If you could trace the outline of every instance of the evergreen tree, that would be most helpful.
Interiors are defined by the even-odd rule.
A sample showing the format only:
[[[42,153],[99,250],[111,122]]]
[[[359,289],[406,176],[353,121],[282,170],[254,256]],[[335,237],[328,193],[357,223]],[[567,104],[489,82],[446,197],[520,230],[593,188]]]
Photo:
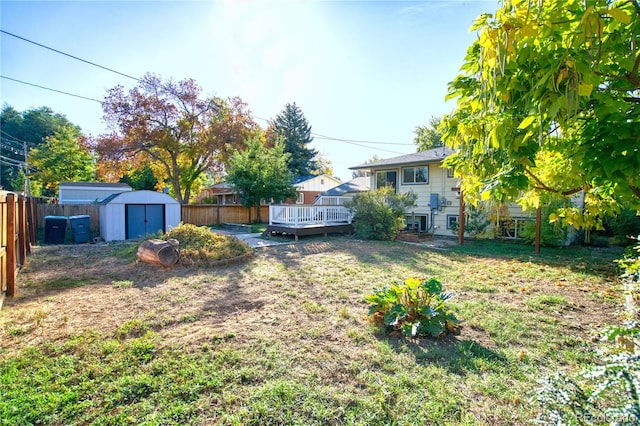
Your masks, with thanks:
[[[312,142],[311,127],[305,117],[300,108],[295,103],[287,104],[282,112],[277,115],[274,121],[270,123],[271,130],[266,133],[272,138],[275,137],[283,143],[285,152],[289,154],[288,167],[294,177],[306,176],[312,174],[313,171],[318,169],[316,162],[314,159],[318,153],[316,150],[308,148],[308,144]],[[270,140],[270,146],[276,141]]]

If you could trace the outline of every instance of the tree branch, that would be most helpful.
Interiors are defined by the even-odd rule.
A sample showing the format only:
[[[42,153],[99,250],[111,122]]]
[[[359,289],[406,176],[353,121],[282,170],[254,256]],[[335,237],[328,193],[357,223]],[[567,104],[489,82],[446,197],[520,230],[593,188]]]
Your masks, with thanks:
[[[583,187],[579,187],[572,189],[563,191],[552,188],[545,184],[527,168],[525,168],[525,173],[531,177],[539,186],[536,186],[535,188],[558,194],[565,196],[572,195],[581,191]]]

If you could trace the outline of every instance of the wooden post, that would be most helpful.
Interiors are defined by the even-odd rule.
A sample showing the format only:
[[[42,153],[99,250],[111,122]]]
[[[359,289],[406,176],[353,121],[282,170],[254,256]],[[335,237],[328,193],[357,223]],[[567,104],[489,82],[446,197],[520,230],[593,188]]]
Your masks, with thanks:
[[[540,253],[541,231],[541,207],[536,208],[536,221],[535,246],[534,250],[536,254]]]
[[[19,259],[18,264],[23,267],[26,263],[28,239],[27,231],[26,214],[25,195],[19,195],[18,198],[18,251]]]
[[[462,190],[460,192],[459,214],[458,221],[458,241],[459,245],[464,245],[465,221],[465,204]]]
[[[6,244],[6,282],[7,288],[6,293],[7,297],[14,297],[15,293],[16,263],[16,205],[15,194],[9,192],[6,197],[7,214],[6,235],[7,239]]]
[[[27,197],[26,201],[27,213],[27,223],[29,243],[27,246],[27,252],[30,253],[31,251],[31,245],[36,245],[37,243],[36,239],[37,225],[37,205],[32,197]]]

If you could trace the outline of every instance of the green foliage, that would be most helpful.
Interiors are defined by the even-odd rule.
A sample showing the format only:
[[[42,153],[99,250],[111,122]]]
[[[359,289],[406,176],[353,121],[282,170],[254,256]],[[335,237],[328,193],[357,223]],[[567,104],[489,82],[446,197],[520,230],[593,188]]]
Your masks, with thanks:
[[[566,196],[585,191],[585,207],[566,215],[565,222],[579,228],[593,228],[605,213],[615,212],[617,202],[628,202],[636,209],[640,208],[640,157],[634,149],[640,137],[640,121],[638,68],[640,64],[635,41],[640,33],[640,17],[637,1],[581,0],[553,0],[541,2],[515,0],[502,2],[498,11],[481,15],[471,29],[479,34],[477,40],[469,47],[461,73],[450,83],[448,99],[457,98],[456,111],[443,118],[443,139],[447,145],[457,150],[446,162],[462,179],[462,188],[467,198],[516,199],[527,207],[539,207],[541,193],[551,193]]]
[[[2,155],[11,159],[10,162],[25,162],[25,147],[28,153],[31,149],[44,144],[47,138],[53,136],[56,132],[66,128],[72,128],[76,134],[80,135],[80,128],[69,121],[64,115],[55,113],[49,107],[40,107],[19,112],[9,105],[5,105],[0,113],[0,142],[3,146]],[[24,178],[19,175],[22,169],[19,165],[3,164],[0,173],[0,183],[4,189],[20,191],[24,189]]]
[[[453,313],[445,306],[445,302],[453,296],[453,292],[444,292],[440,281],[434,278],[422,280],[410,278],[403,283],[395,283],[376,290],[372,294],[365,296],[365,301],[370,305],[368,314],[377,325],[384,325],[389,331],[399,331],[407,337],[425,336],[438,337],[447,332],[453,332],[459,327],[459,322]]]
[[[29,161],[37,170],[32,173],[32,179],[40,183],[43,188],[43,196],[55,196],[60,182],[65,181],[95,181],[95,168],[93,156],[83,142],[78,130],[72,126],[68,126],[55,131],[53,135],[46,138],[46,142],[38,147],[31,150],[29,154]]]
[[[156,190],[158,185],[158,179],[154,176],[154,172],[149,163],[144,163],[139,168],[131,170],[123,176],[120,180],[121,183],[125,183],[131,186],[133,190]]]
[[[612,235],[612,243],[620,245],[629,245],[633,243],[633,237],[640,235],[640,216],[636,210],[628,207],[623,207],[617,215],[605,218],[604,225],[608,235]]]
[[[376,191],[370,191],[359,193],[350,201],[344,205],[354,214],[353,224],[355,233],[358,237],[366,239],[389,240],[395,239],[399,230],[403,227],[405,211],[408,208],[414,206],[417,198],[414,193],[397,194],[393,188],[382,188]]]
[[[181,264],[189,266],[209,266],[214,265],[223,260],[233,259],[251,252],[251,248],[245,243],[239,240],[235,236],[231,236],[213,233],[208,227],[181,223],[180,225],[170,230],[162,236],[162,240],[175,239],[179,242]]]
[[[438,130],[441,122],[441,118],[432,116],[429,121],[429,125],[419,126],[414,130],[415,136],[413,141],[417,146],[418,151],[425,151],[429,149],[440,147],[443,145],[442,140],[442,133]]]
[[[286,166],[289,155],[284,152],[284,146],[277,142],[273,148],[267,148],[259,138],[255,137],[246,141],[247,147],[244,151],[236,151],[231,158],[227,170],[226,180],[239,192],[241,203],[247,207],[259,206],[262,201],[272,199],[276,202],[281,202],[289,198],[295,198],[297,194],[295,187],[291,184],[293,177]],[[261,221],[259,208],[256,220]]]
[[[465,221],[465,233],[477,240],[478,239],[486,238],[489,236],[488,231],[490,223],[487,217],[487,213],[482,208],[470,206],[469,213]],[[456,222],[451,224],[451,229],[452,233],[457,234],[459,229],[459,224]]]
[[[302,111],[294,102],[293,104],[287,103],[283,111],[278,114],[271,124],[271,133],[276,137],[270,142],[274,143],[278,140],[284,144],[284,152],[289,154],[287,161],[288,168],[294,177],[298,177],[310,175],[315,170],[319,168],[314,159],[318,153],[314,150],[307,147],[313,140],[311,133],[311,128]]]
[[[567,201],[559,199],[546,198],[550,201],[544,205],[541,210],[541,218],[540,245],[550,247],[560,247],[568,242],[569,234],[569,229],[559,221],[552,222],[550,219],[555,211],[567,206]],[[534,244],[536,239],[536,220],[526,221],[519,235],[529,244]]]

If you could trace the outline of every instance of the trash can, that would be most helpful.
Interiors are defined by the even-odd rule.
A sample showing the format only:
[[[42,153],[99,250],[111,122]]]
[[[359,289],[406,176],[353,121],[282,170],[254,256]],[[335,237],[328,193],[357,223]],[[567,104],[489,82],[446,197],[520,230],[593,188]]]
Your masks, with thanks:
[[[85,243],[89,242],[90,238],[90,215],[78,215],[76,216],[70,216],[69,220],[72,230],[75,243]]]
[[[67,224],[67,216],[45,216],[45,243],[50,244],[63,244],[65,240]]]

